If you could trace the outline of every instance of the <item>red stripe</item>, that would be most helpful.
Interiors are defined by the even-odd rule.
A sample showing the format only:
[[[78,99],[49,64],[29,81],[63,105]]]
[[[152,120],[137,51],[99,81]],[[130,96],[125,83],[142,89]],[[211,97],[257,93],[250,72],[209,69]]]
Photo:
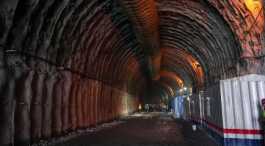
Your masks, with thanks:
[[[239,134],[263,134],[263,131],[262,130],[258,130],[250,129],[252,130],[248,129],[223,129],[224,133],[228,133]]]
[[[220,133],[231,134],[248,134],[259,135],[264,133],[263,130],[247,129],[228,129],[222,128],[217,125],[210,122],[206,120],[201,120],[203,121],[211,128],[216,130],[220,132]],[[199,118],[195,119],[198,120],[198,119]]]

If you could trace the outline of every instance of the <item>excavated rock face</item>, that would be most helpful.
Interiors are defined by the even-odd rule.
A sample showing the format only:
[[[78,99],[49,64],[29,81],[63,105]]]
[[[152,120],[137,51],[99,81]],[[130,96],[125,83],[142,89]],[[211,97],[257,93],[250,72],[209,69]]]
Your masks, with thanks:
[[[219,0],[67,0],[0,0],[0,116],[0,144],[22,143],[27,144],[40,139],[63,135],[68,132],[98,124],[118,117],[126,111],[136,111],[139,97],[145,98],[152,96],[167,98],[176,95],[175,91],[184,86],[192,86],[197,90],[223,79],[250,73],[264,74],[264,50],[264,13],[262,1],[244,0],[223,1]],[[145,91],[155,91],[149,96]],[[125,102],[129,106],[124,106]]]
[[[191,85],[197,89],[205,85],[209,85],[222,79],[230,78],[235,76],[253,73],[264,74],[264,11],[262,1],[242,0],[231,1],[209,0],[157,0],[157,4],[160,20],[160,39],[162,54],[161,70],[166,70],[171,72],[175,72],[176,76],[180,76],[185,81],[187,86]],[[169,84],[165,85],[174,90],[178,86],[175,82],[175,87]],[[190,81],[186,78],[190,78],[192,83],[187,83]],[[192,58],[188,56],[192,54]],[[191,61],[195,59],[197,61]]]
[[[144,54],[139,45],[132,27],[127,16],[119,4],[111,1],[96,1],[78,0],[48,1],[44,0],[36,1],[28,0],[24,1],[20,1],[1,1],[0,10],[1,30],[0,43],[1,47],[0,56],[0,80],[0,110],[1,114],[0,127],[0,144],[20,143],[25,144],[44,138],[49,138],[55,136],[59,136],[70,131],[91,126],[117,118],[124,112],[123,103],[124,99],[129,100],[128,105],[131,111],[136,110],[138,97],[140,92],[145,85],[145,71],[143,71],[148,62],[148,57]],[[136,83],[141,85],[135,86]]]
[[[260,0],[254,1],[256,0],[245,0],[231,1],[225,2],[217,0],[212,0],[214,1],[209,1],[210,4],[217,9],[217,10],[222,16],[229,25],[236,38],[239,42],[240,46],[242,50],[240,57],[242,60],[242,68],[238,71],[240,75],[241,74],[250,73],[259,73],[264,74],[264,34],[264,1]]]
[[[238,42],[235,38],[229,26],[217,12],[205,2],[195,1],[172,1],[162,0],[158,2],[160,18],[161,45],[164,50],[163,56],[162,67],[166,70],[175,66],[182,69],[192,77],[196,77],[193,79],[200,87],[202,84],[203,77],[196,72],[196,69],[201,68],[203,69],[205,74],[209,81],[213,82],[215,80],[229,76],[233,76],[237,73],[236,66],[239,60],[241,49]],[[188,58],[187,52],[193,55],[193,58],[197,60],[197,63]],[[196,63],[199,66],[193,67]]]

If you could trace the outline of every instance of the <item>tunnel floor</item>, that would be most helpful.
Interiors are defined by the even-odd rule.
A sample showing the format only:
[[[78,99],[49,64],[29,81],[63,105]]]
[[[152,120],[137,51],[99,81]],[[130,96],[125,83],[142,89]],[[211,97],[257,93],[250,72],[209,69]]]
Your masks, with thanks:
[[[109,146],[107,145],[116,146],[148,146],[154,145],[161,146],[159,145],[170,146],[216,146],[217,144],[211,139],[201,130],[192,131],[191,124],[183,121],[173,119],[172,116],[166,113],[140,113],[124,118],[121,123],[115,126],[111,127],[107,127],[101,130],[96,132],[88,133],[82,135],[78,137],[62,143],[52,144],[55,146]]]

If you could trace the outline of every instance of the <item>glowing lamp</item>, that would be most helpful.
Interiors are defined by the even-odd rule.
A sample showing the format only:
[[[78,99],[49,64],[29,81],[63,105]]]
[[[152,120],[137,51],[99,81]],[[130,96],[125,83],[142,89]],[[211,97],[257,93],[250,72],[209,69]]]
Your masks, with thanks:
[[[138,110],[142,110],[142,105],[140,104],[139,103]]]
[[[260,11],[262,8],[262,2],[259,0],[245,0],[245,4],[248,10],[252,13],[254,17],[257,17],[258,16]]]

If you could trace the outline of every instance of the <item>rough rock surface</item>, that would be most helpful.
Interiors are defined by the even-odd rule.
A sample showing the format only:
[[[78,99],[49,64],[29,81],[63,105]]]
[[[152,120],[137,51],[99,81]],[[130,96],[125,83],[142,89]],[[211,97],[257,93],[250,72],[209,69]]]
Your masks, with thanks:
[[[149,97],[144,91],[155,91],[149,93],[157,93],[162,97],[169,97],[173,95],[175,90],[180,87],[180,79],[190,86],[194,86],[196,91],[207,85],[215,83],[222,79],[250,73],[265,74],[264,59],[265,46],[264,39],[264,13],[263,6],[258,7],[258,12],[251,12],[243,0],[224,1],[220,0],[128,0],[123,2],[115,0],[0,0],[0,140],[0,144],[22,143],[26,144],[38,140],[62,135],[68,132],[84,128],[114,119],[127,112],[135,111],[140,97]],[[176,74],[172,79],[171,73]]]

